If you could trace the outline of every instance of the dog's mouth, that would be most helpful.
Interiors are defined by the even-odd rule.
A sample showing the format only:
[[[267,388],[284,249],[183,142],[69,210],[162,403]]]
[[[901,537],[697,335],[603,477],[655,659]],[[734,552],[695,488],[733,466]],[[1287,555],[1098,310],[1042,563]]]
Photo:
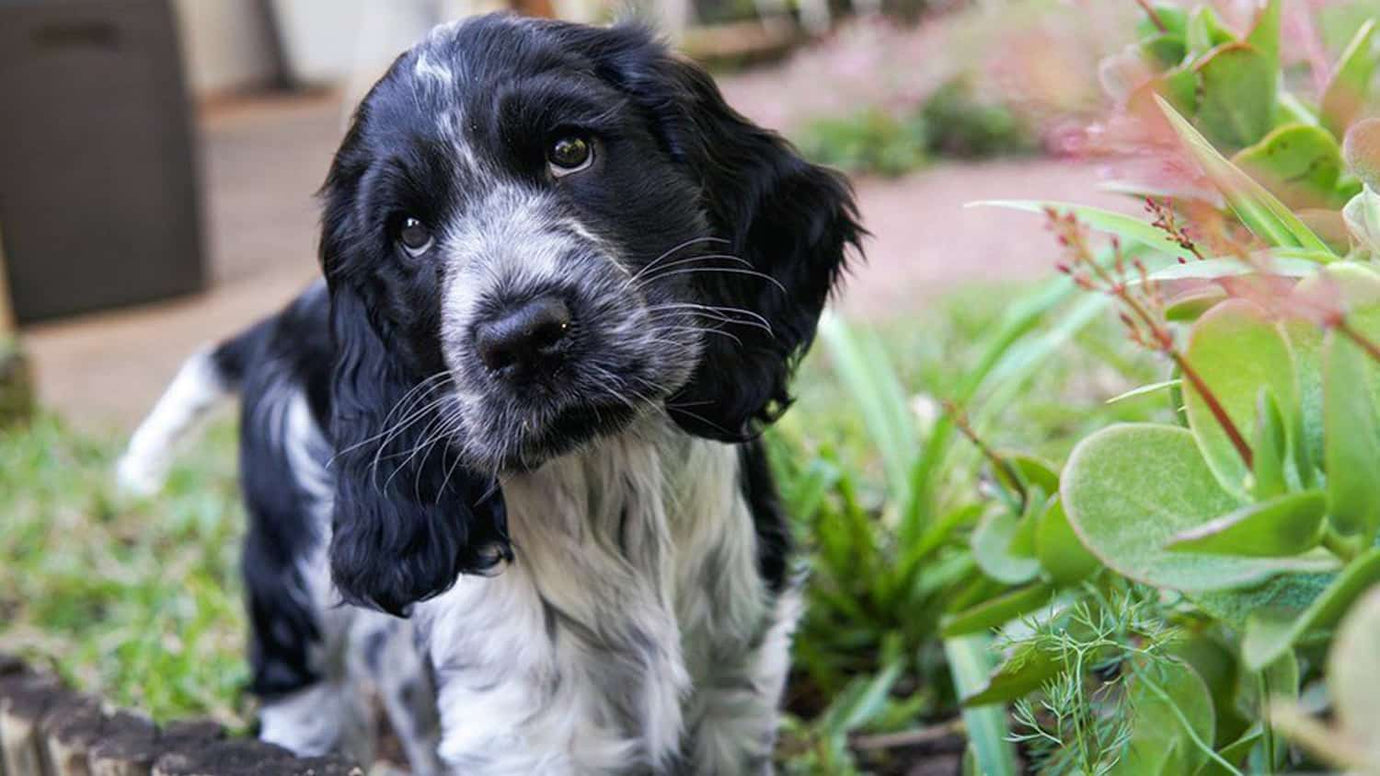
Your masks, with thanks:
[[[500,464],[503,470],[528,471],[535,469],[550,460],[572,452],[597,439],[615,434],[628,426],[639,413],[625,403],[607,402],[567,408],[558,412],[540,427],[534,427],[529,430],[516,453]]]
[[[552,459],[574,452],[592,441],[618,433],[652,408],[652,404],[634,404],[608,396],[595,396],[557,406],[546,402],[506,400],[498,407],[469,407],[465,413],[463,439],[458,441],[467,459],[477,468],[498,473],[533,471]]]

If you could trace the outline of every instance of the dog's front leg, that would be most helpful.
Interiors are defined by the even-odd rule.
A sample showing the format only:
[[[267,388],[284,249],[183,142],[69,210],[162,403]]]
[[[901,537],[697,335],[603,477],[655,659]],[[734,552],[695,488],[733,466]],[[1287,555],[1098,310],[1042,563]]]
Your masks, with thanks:
[[[555,624],[518,569],[512,567],[495,579],[464,577],[450,592],[418,606],[415,620],[433,666],[441,726],[440,756],[450,773],[481,776],[516,774],[623,774],[638,764],[641,746],[610,713],[602,701],[608,688],[597,687],[587,671],[579,670],[576,643]]]

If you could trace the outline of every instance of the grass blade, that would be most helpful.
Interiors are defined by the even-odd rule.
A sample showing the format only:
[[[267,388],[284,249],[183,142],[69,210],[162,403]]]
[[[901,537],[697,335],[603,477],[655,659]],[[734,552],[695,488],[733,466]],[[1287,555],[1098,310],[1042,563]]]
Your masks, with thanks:
[[[1014,776],[1018,773],[1014,745],[1009,741],[1005,707],[998,705],[973,708],[963,708],[962,715],[967,731],[970,749],[976,761],[978,772],[987,776]],[[982,633],[944,641],[944,648],[952,673],[956,696],[961,698],[973,695],[985,687],[994,666],[990,653],[990,638]]]
[[[894,503],[905,504],[909,500],[911,485],[910,472],[915,458],[918,436],[902,384],[880,344],[870,333],[851,328],[837,316],[828,314],[821,321],[819,332],[827,348],[836,372],[854,401],[869,433],[878,448]]]
[[[1174,241],[1163,231],[1135,217],[1098,208],[1055,201],[1007,200],[991,200],[969,203],[968,207],[979,206],[1001,207],[1042,214],[1051,208],[1060,213],[1073,213],[1083,223],[1094,229],[1114,235],[1129,243],[1133,243],[1188,261],[1195,261],[1197,257]]]

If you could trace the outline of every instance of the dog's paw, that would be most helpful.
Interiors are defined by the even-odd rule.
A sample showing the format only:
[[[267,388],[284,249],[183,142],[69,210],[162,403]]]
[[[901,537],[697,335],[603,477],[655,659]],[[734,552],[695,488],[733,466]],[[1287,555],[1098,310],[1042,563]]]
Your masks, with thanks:
[[[167,466],[153,457],[142,455],[132,448],[125,452],[117,464],[115,475],[117,490],[123,496],[133,498],[146,498],[158,494],[165,484],[167,473]]]

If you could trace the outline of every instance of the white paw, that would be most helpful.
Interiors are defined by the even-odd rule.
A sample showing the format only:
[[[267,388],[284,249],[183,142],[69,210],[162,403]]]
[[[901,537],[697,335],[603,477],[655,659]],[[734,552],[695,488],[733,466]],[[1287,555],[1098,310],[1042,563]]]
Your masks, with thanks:
[[[121,458],[117,465],[116,474],[116,482],[119,492],[123,495],[131,497],[149,497],[157,494],[162,490],[166,477],[166,467],[157,461],[129,450]]]

